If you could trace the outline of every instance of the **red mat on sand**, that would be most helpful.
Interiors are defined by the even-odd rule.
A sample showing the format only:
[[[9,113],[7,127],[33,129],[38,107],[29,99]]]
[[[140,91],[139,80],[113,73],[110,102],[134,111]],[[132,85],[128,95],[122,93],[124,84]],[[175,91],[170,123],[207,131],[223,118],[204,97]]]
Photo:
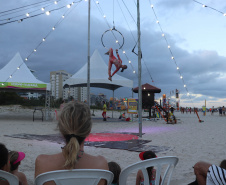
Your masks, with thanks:
[[[92,134],[92,132],[86,139],[85,141],[93,142],[97,142],[112,141],[123,141],[135,139],[138,139],[138,136],[130,134],[126,134],[114,133],[96,133]]]

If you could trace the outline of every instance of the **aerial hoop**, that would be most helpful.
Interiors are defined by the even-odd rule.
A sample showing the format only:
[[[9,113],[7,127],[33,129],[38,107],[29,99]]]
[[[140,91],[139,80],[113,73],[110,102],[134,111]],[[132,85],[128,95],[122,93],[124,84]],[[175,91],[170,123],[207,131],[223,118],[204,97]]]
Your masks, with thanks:
[[[110,29],[105,31],[102,35],[101,40],[103,46],[107,49],[110,49],[108,48],[104,45],[103,38],[106,33],[110,31],[115,31],[119,33],[122,37],[122,41],[123,40],[121,45],[120,46],[119,42],[117,42],[117,40],[115,41],[119,44],[120,47],[118,48],[121,49],[123,47],[124,43],[124,37],[121,32],[120,32],[116,29],[114,28],[116,27],[114,27]],[[113,34],[115,37],[114,33]]]

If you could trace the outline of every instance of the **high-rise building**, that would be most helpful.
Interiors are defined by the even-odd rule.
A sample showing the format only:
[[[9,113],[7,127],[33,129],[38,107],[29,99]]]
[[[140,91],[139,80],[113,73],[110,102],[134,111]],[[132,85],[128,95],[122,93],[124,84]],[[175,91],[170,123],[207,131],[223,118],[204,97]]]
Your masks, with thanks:
[[[75,100],[83,102],[87,100],[87,87],[66,87],[68,88],[64,88],[63,93],[63,99],[71,99],[71,97]]]
[[[62,98],[63,98],[63,82],[72,76],[71,74],[66,72],[67,71],[61,70],[57,71],[54,71],[50,72],[50,76],[51,92],[51,96],[55,97],[55,99]]]
[[[60,71],[54,71],[50,72],[50,76],[51,92],[51,96],[55,97],[55,99],[61,98],[64,99],[72,99],[84,102],[87,98],[87,87],[71,87],[63,88],[63,82],[65,81],[73,75],[70,74],[63,70],[58,70]]]

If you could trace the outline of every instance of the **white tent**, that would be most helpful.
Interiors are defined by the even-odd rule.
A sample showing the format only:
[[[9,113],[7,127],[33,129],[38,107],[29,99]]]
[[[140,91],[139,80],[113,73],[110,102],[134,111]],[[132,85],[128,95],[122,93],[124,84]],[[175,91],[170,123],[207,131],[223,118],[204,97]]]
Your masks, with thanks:
[[[17,53],[0,71],[0,90],[11,90],[15,89],[20,90],[35,91],[46,90],[50,90],[50,85],[39,80],[35,77],[27,66],[22,59],[19,53]]]
[[[120,87],[126,87],[133,88],[133,81],[118,75],[121,72],[119,72],[112,77],[112,81],[108,80],[108,67],[100,55],[98,51],[96,49],[90,59],[90,87],[95,87],[104,88],[112,90],[114,90]],[[83,87],[87,86],[87,62],[81,69],[70,78],[65,81],[64,84],[66,86],[70,86]]]

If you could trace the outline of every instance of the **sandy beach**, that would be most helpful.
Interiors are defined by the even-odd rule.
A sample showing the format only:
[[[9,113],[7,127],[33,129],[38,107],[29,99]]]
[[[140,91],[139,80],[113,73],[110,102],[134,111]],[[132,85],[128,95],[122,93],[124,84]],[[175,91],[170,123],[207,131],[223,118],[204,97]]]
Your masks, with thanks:
[[[154,146],[166,148],[164,150],[156,153],[158,157],[167,156],[175,156],[179,158],[179,161],[172,175],[171,185],[180,185],[187,184],[195,180],[193,169],[194,164],[200,160],[207,161],[214,164],[219,165],[220,161],[226,158],[226,152],[224,149],[226,145],[225,135],[226,125],[226,116],[220,116],[216,112],[213,116],[209,113],[204,117],[200,111],[199,113],[200,119],[204,121],[200,123],[195,113],[182,114],[179,112],[174,113],[178,119],[178,123],[174,125],[165,123],[163,119],[152,121],[143,119],[143,136],[139,140],[149,140],[150,142],[146,143],[144,147],[148,148]],[[27,134],[44,135],[57,134],[59,133],[56,128],[57,122],[51,118],[49,121],[41,121],[41,111],[36,111],[35,116],[35,120],[33,123],[33,109],[25,109],[18,106],[0,106],[0,142],[5,144],[9,150],[23,151],[26,155],[19,169],[24,172],[30,185],[34,185],[34,166],[36,157],[40,154],[51,154],[61,152],[62,142],[53,142],[45,140],[29,139],[25,139],[10,137],[16,134]],[[119,133],[139,133],[139,127],[137,118],[133,118],[133,122],[117,121],[112,121],[103,122],[101,118],[101,111],[94,110],[92,133],[114,132]],[[133,163],[140,161],[138,154],[140,152],[131,151],[120,149],[113,149],[90,146],[85,146],[85,152],[94,155],[104,155],[108,162],[113,161],[118,162],[122,169]],[[135,184],[135,175],[129,179],[128,184]],[[118,112],[114,112],[114,118],[118,118],[120,113]],[[112,116],[112,112],[108,110],[107,116]]]

